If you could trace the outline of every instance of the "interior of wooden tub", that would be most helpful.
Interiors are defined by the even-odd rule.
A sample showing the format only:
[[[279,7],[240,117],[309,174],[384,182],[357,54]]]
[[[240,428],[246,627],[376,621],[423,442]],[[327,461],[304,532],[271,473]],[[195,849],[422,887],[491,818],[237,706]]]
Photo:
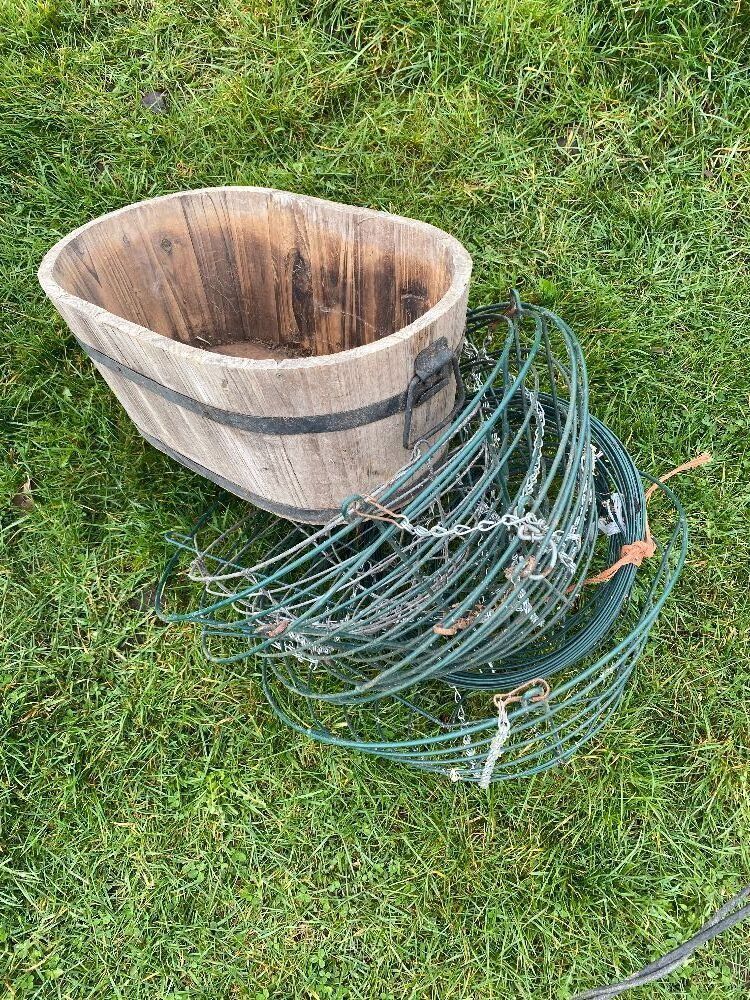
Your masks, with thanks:
[[[442,300],[455,278],[458,243],[418,223],[279,193],[227,190],[192,193],[146,202],[90,224],[60,250],[51,275],[65,291],[171,339],[211,351],[251,358],[273,358],[326,355],[368,344],[409,325]]]

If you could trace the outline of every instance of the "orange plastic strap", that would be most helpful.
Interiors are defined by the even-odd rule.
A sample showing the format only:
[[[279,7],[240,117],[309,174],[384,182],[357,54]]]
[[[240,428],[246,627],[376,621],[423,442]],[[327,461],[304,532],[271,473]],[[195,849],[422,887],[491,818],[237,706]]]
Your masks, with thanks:
[[[594,585],[607,582],[623,567],[629,565],[640,567],[645,559],[652,557],[656,551],[656,545],[652,537],[647,516],[646,518],[644,539],[622,546],[619,559],[612,565],[594,576],[585,580],[583,585]],[[712,461],[711,453],[705,452],[667,472],[648,488],[645,494],[645,501],[647,506],[659,486],[677,474],[691,470],[707,464]]]

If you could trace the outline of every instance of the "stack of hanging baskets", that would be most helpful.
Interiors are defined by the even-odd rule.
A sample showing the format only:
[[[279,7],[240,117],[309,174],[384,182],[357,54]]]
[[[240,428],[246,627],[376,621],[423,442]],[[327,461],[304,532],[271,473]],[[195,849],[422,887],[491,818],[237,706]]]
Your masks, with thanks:
[[[222,664],[250,660],[279,719],[310,737],[481,784],[534,773],[567,758],[599,730],[620,701],[626,682],[685,560],[687,526],[679,503],[663,482],[652,480],[648,493],[623,444],[589,412],[586,370],[579,343],[567,325],[550,312],[517,299],[465,314],[471,259],[455,239],[427,224],[267,189],[219,188],[158,198],[103,216],[62,240],[45,258],[39,274],[44,288],[147,441],[242,500],[224,495],[188,532],[170,536],[175,549],[158,587],[157,610],[166,620],[198,623],[208,657]],[[645,502],[654,491],[662,495],[658,532],[648,525]]]

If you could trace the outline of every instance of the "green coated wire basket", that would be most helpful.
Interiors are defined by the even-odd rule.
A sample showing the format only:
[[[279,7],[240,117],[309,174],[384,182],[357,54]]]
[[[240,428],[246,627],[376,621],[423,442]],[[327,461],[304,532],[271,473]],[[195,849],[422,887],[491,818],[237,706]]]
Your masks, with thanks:
[[[373,495],[347,498],[338,517],[318,531],[277,521],[249,508],[237,519],[234,504],[212,508],[187,534],[170,536],[175,548],[158,588],[157,608],[165,619],[200,624],[208,658],[229,664],[251,659],[261,672],[265,694],[281,720],[314,738],[479,783],[533,773],[568,757],[600,728],[616,706],[657,614],[681,569],[686,543],[685,519],[671,491],[662,488],[676,516],[647,572],[628,565],[599,587],[583,586],[591,570],[614,563],[621,546],[643,538],[646,520],[642,481],[619,439],[589,414],[585,366],[578,343],[568,326],[548,311],[512,300],[469,314],[462,373],[469,392],[462,414],[431,441],[418,441],[409,464]]]
[[[427,681],[366,706],[336,705],[296,694],[275,661],[265,660],[262,667],[264,693],[277,715],[291,728],[321,742],[345,747],[486,786],[492,781],[532,775],[567,759],[596,734],[616,708],[658,614],[680,574],[687,548],[687,526],[679,501],[667,487],[659,484],[659,490],[666,501],[668,522],[656,558],[636,572],[632,566],[623,571],[634,577],[614,617],[609,597],[601,595],[604,588],[585,591],[555,640],[527,650],[523,664],[496,662],[482,674],[482,686],[466,686],[464,677],[452,674],[443,679]]]

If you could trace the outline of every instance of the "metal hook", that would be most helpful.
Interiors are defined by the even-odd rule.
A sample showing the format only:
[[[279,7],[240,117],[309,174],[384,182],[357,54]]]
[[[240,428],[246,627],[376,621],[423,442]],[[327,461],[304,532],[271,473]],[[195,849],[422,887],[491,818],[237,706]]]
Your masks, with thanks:
[[[528,700],[533,703],[545,702],[551,693],[551,687],[545,678],[535,678],[520,685],[506,693],[497,693],[493,698],[493,705],[500,710],[501,706],[507,708],[510,704],[518,703],[524,700],[524,695],[535,688],[541,688],[541,692],[532,696]]]

